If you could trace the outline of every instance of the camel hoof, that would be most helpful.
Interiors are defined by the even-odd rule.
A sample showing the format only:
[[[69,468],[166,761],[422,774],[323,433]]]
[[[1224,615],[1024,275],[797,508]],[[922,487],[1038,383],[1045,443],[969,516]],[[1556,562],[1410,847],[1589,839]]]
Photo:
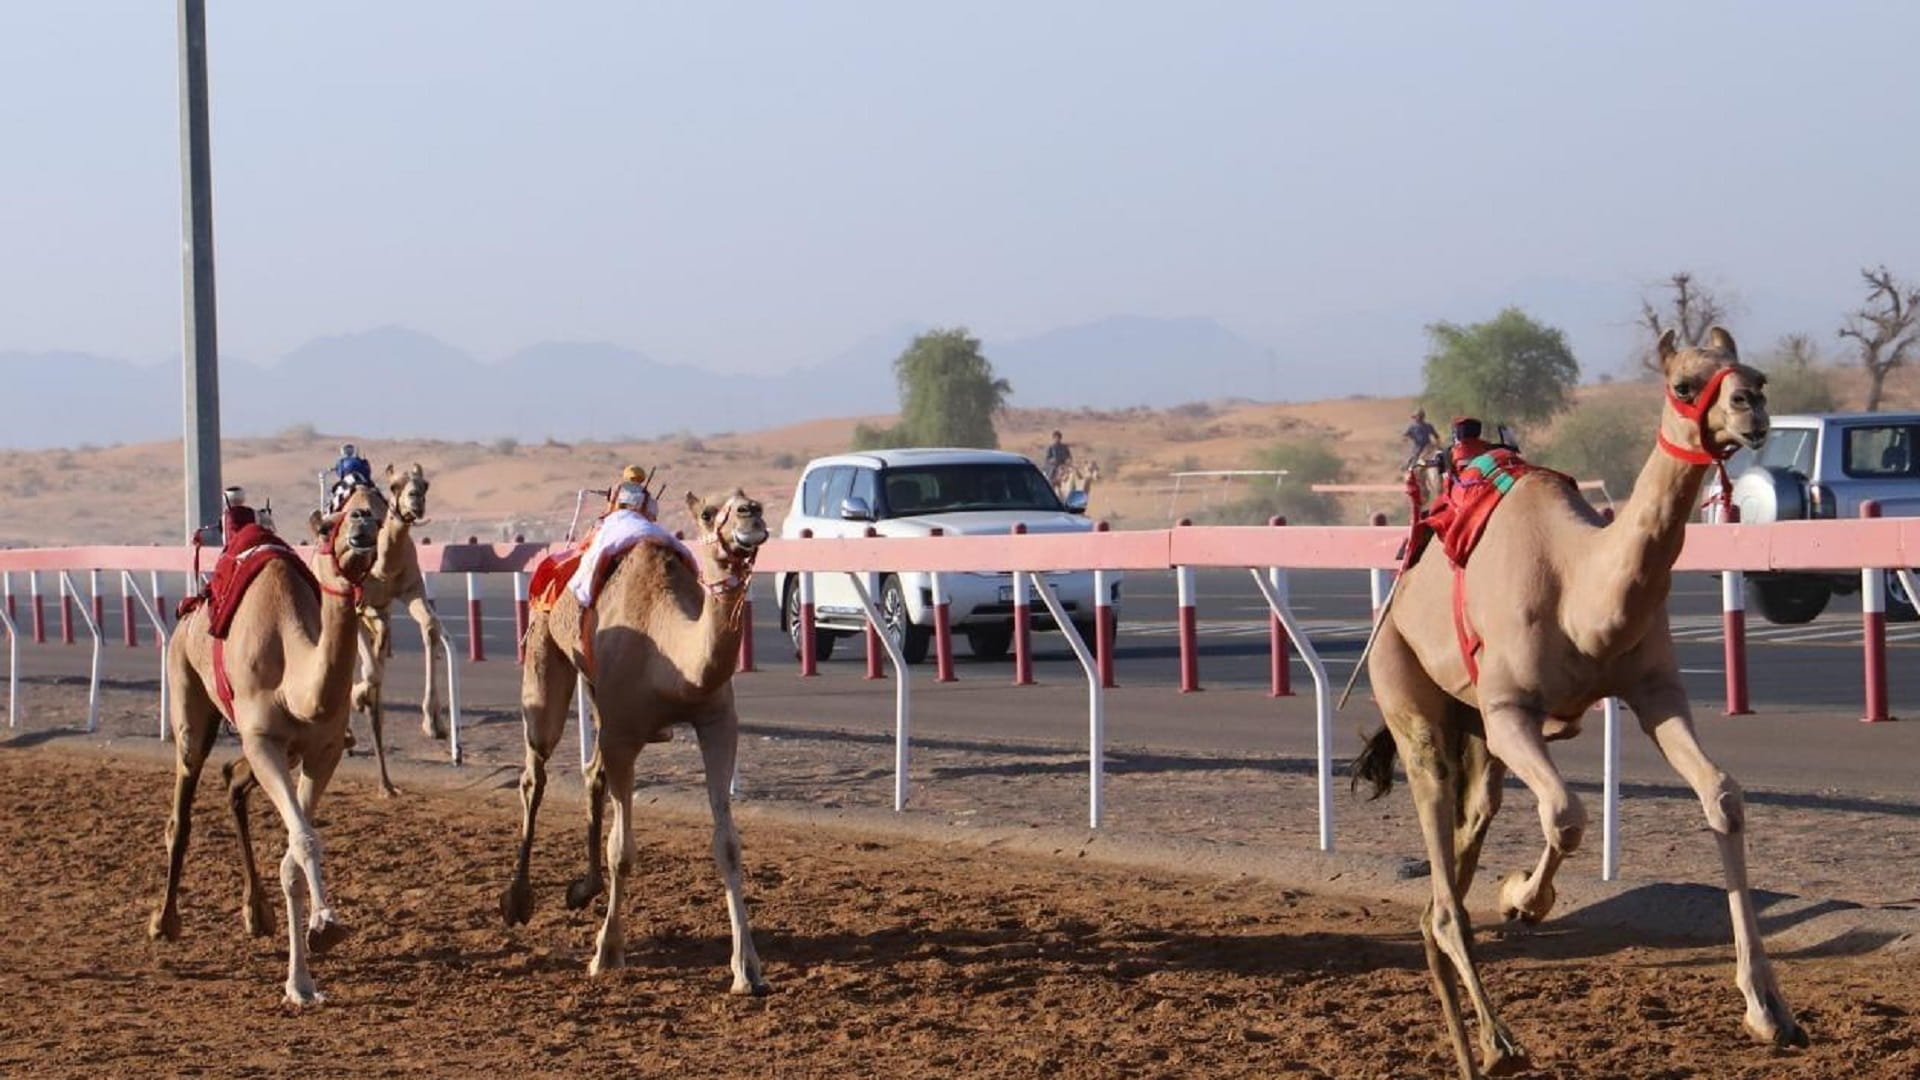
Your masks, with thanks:
[[[244,927],[248,935],[254,937],[266,937],[272,935],[274,929],[272,915],[263,901],[257,900],[243,904],[241,911]]]
[[[177,941],[181,934],[181,921],[177,911],[169,910],[155,911],[150,921],[149,935],[152,940]]]
[[[1777,996],[1769,995],[1767,1011],[1750,1011],[1744,1020],[1744,1027],[1758,1040],[1782,1048],[1794,1047],[1805,1048],[1810,1047],[1810,1040],[1805,1030],[1796,1023],[1791,1013]]]
[[[613,969],[625,967],[624,948],[609,948],[603,946],[598,950],[589,967],[590,976],[599,976]]]
[[[500,907],[505,923],[509,926],[526,924],[530,919],[533,906],[533,899],[530,885],[524,879],[515,879],[501,894]]]
[[[1517,920],[1530,925],[1537,924],[1544,920],[1551,911],[1557,897],[1556,892],[1551,883],[1543,884],[1530,899],[1527,895],[1528,876],[1523,872],[1515,871],[1502,878],[1499,889],[1500,911],[1503,920],[1509,922]]]
[[[587,907],[602,891],[603,883],[598,875],[584,875],[570,883],[566,896],[566,906],[573,911]]]
[[[351,932],[345,925],[331,918],[327,918],[317,925],[310,926],[307,933],[308,948],[315,955],[322,955],[348,938]]]
[[[1515,1075],[1532,1070],[1530,1060],[1524,1052],[1515,1048],[1510,1052],[1492,1054],[1483,1061],[1482,1070],[1486,1076],[1493,1077]]]
[[[349,754],[354,750],[357,745],[357,741],[350,728],[344,732],[343,743],[343,751]]]
[[[290,981],[285,988],[285,1003],[294,1008],[323,1004],[325,1000],[324,996],[311,986],[301,987]]]
[[[736,977],[729,991],[731,995],[740,996],[764,997],[770,995],[770,987],[764,980],[756,976],[752,978]]]
[[[372,698],[370,685],[362,683],[355,686],[351,693],[351,707],[353,711],[368,713],[372,712]]]
[[[423,714],[422,732],[426,737],[442,741],[448,737],[447,722],[444,714]]]
[[[381,782],[381,797],[384,799],[391,799],[401,794],[401,791],[389,781],[383,779]]]

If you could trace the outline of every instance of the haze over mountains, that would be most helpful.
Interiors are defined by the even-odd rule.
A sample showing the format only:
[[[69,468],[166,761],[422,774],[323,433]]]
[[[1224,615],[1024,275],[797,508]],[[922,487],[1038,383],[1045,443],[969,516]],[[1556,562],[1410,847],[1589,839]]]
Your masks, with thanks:
[[[890,363],[924,325],[900,325],[863,341],[818,364],[770,375],[720,372],[657,360],[637,350],[603,342],[542,341],[491,363],[417,330],[398,325],[316,339],[265,366],[228,356],[222,359],[222,433],[234,436],[270,434],[300,424],[367,437],[590,439],[749,430],[814,418],[887,413],[898,407]],[[1011,381],[1018,405],[1107,408],[1188,401],[1213,396],[1268,397],[1273,385],[1271,352],[1210,320],[1118,317],[1020,340],[985,344],[997,372]],[[32,387],[44,407],[16,410],[0,444],[27,448],[176,438],[180,429],[180,375],[177,362],[143,365],[87,354],[0,352],[0,377],[6,385]],[[1325,393],[1333,381],[1301,380],[1292,396]]]
[[[892,413],[898,404],[890,363],[925,324],[901,322],[821,361],[771,374],[724,372],[664,361],[623,345],[590,341],[543,341],[491,362],[421,331],[397,325],[314,339],[265,365],[227,354],[221,372],[223,434],[237,437],[273,434],[300,425],[367,438],[593,440],[757,430],[804,420]],[[1502,297],[1462,295],[1447,303],[1448,316],[1407,308],[1306,318],[1270,342],[1257,342],[1211,318],[1121,315],[1028,336],[982,342],[997,373],[1011,382],[1014,406],[1109,409],[1228,398],[1300,402],[1357,394],[1398,395],[1418,392],[1425,324],[1443,316],[1472,322],[1516,302],[1547,323],[1564,328],[1588,378],[1622,370],[1634,344],[1637,293],[1630,285],[1536,280]],[[178,360],[146,365],[83,353],[0,351],[0,380],[21,395],[0,435],[0,446],[24,448],[141,442],[179,437],[181,388]],[[1763,349],[1784,331],[1803,330],[1825,338],[1835,317],[1791,298],[1755,298],[1753,316],[1733,323],[1744,346]]]

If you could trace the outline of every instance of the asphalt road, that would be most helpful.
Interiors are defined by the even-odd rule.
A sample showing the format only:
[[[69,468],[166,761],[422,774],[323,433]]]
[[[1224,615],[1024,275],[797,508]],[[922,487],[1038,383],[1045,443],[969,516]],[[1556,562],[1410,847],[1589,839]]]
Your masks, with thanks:
[[[1842,596],[1820,620],[1802,627],[1775,627],[1749,615],[1750,696],[1755,708],[1859,715],[1863,702],[1860,617]],[[1197,578],[1201,683],[1207,689],[1265,689],[1270,676],[1265,604],[1244,571],[1199,571]],[[1172,574],[1130,574],[1125,581],[1115,659],[1117,678],[1126,687],[1178,687],[1178,647]],[[1368,578],[1363,571],[1297,572],[1291,576],[1291,602],[1337,682],[1345,682],[1364,642],[1370,605]],[[1676,581],[1671,603],[1684,677],[1699,710],[1715,711],[1724,705],[1723,643],[1718,577],[1685,574]],[[483,641],[489,661],[475,676],[513,656],[514,630],[508,578],[482,577]],[[1896,713],[1920,700],[1920,623],[1890,628],[1889,690]],[[769,575],[755,583],[755,649],[761,666],[775,670],[793,663],[791,647],[781,633]],[[1040,632],[1033,637],[1036,675],[1043,683],[1079,680],[1078,662],[1060,635]],[[467,637],[464,578],[438,575],[432,585],[452,639],[464,654]],[[970,656],[964,638],[956,636],[956,666],[961,680],[1010,681],[1011,661],[977,661]],[[104,626],[112,671],[123,666],[118,594],[106,599]],[[858,636],[841,640],[825,669],[859,671],[865,664]],[[418,654],[420,638],[397,612],[396,647],[403,654]],[[1307,672],[1296,659],[1292,672],[1297,689],[1309,689]],[[57,602],[48,599],[49,637],[57,636]],[[17,598],[24,632],[27,598]]]

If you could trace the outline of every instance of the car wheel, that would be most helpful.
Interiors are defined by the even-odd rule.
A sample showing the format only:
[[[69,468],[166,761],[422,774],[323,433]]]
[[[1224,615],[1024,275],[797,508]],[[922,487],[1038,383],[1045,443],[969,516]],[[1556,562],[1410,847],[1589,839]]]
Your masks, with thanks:
[[[1913,622],[1920,618],[1899,579],[1897,572],[1888,570],[1887,582],[1886,616],[1889,623],[1906,623]]]
[[[974,656],[981,659],[992,660],[1004,658],[1011,647],[1013,631],[1011,624],[995,626],[978,626],[966,628],[965,633]]]
[[[787,628],[796,660],[801,657],[801,645],[802,621],[797,578],[788,582],[783,603],[783,621]],[[835,635],[816,628],[814,635],[815,657],[817,662],[824,662],[831,657],[836,639]]]
[[[1770,623],[1791,625],[1811,622],[1821,614],[1830,599],[1832,587],[1825,581],[1788,578],[1772,580],[1748,579],[1749,598],[1753,606]]]
[[[922,663],[928,654],[932,632],[927,628],[917,626],[912,623],[904,591],[897,576],[888,576],[883,583],[879,606],[883,632],[889,636],[899,649],[905,662],[910,665]]]

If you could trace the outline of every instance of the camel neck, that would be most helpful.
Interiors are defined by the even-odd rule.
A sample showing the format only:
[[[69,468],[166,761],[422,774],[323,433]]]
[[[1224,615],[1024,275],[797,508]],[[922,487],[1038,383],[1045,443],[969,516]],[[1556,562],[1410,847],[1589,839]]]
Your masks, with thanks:
[[[316,572],[324,586],[319,597],[319,623],[316,637],[310,641],[300,679],[287,692],[287,702],[294,713],[308,720],[317,720],[338,714],[344,716],[353,681],[358,629],[358,618],[350,587],[330,566]]]
[[[1671,586],[1671,569],[1679,555],[1708,467],[1684,462],[1655,447],[1638,477],[1632,494],[1613,524],[1600,533],[1596,554],[1602,557],[1582,561],[1589,570],[1586,583],[1573,599],[1582,605],[1593,604],[1597,623],[1621,628],[1632,640],[1618,643],[1628,648],[1643,634],[1648,619],[1664,608]]]

